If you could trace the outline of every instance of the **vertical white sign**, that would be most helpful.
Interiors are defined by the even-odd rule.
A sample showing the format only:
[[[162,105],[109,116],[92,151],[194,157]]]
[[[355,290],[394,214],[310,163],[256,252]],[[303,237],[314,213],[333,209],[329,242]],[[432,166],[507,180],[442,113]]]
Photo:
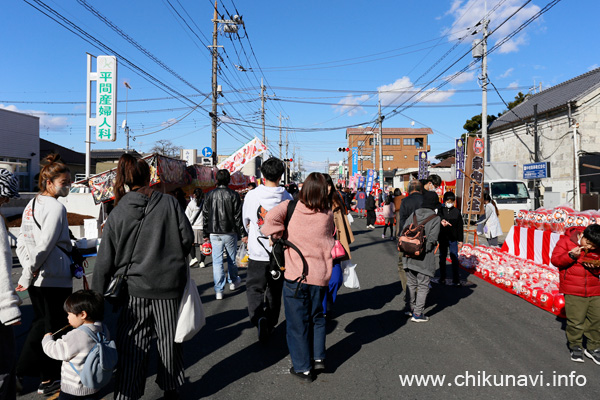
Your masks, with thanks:
[[[117,61],[115,56],[97,56],[97,63],[96,102],[96,141],[109,141],[113,142],[116,140],[117,124]]]
[[[182,149],[181,152],[181,159],[185,160],[188,166],[193,165],[197,163],[197,150],[195,149]]]

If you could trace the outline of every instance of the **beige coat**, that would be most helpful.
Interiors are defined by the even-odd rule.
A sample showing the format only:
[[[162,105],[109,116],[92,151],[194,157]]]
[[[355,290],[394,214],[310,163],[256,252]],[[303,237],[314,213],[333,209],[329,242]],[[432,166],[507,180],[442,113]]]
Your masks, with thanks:
[[[344,248],[346,252],[347,256],[339,260],[343,261],[351,259],[350,250],[350,244],[354,242],[354,237],[347,217],[341,209],[338,208],[333,211],[334,220],[334,224],[337,230],[336,235],[336,239],[338,239]]]

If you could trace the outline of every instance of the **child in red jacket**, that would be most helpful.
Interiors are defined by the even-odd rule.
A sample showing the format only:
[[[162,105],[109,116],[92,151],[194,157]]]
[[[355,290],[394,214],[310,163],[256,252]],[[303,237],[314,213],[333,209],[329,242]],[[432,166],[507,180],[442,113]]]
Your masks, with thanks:
[[[584,229],[583,227],[573,227],[568,229],[558,242],[553,252],[551,262],[559,269],[560,279],[560,291],[564,294],[567,323],[565,330],[571,355],[571,360],[577,362],[584,362],[583,356],[584,354],[600,366],[600,268],[591,261],[600,259],[600,225],[593,224]],[[587,339],[587,345],[585,350],[582,349],[582,342],[584,334]]]

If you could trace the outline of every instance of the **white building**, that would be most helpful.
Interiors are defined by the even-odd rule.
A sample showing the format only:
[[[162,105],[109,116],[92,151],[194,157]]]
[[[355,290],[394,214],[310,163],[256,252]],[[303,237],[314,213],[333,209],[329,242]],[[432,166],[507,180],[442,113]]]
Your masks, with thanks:
[[[488,131],[490,161],[512,161],[517,163],[520,172],[524,164],[535,162],[534,149],[534,131],[536,123],[534,116],[534,109],[537,105],[537,126],[539,149],[538,154],[540,162],[550,162],[551,178],[541,180],[541,195],[546,197],[546,206],[553,206],[566,203],[574,204],[573,191],[574,187],[579,188],[584,179],[576,176],[575,164],[580,162],[580,157],[590,153],[600,152],[600,68],[599,68],[542,91],[529,97],[522,103],[505,113],[490,125]],[[579,154],[575,155],[573,131],[577,132],[576,140]]]
[[[39,117],[33,116],[11,111],[4,109],[0,109],[0,161],[18,162],[22,165],[16,168],[15,174],[18,176],[20,184],[19,190],[22,192],[30,192],[34,191],[37,185],[35,178],[39,173],[40,167],[39,158],[40,150],[39,127]]]

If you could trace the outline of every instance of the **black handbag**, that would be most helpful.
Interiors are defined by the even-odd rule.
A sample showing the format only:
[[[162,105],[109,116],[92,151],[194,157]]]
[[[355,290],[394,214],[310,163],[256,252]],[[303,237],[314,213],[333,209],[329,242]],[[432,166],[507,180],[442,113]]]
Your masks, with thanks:
[[[138,226],[135,237],[130,259],[123,273],[114,275],[109,283],[104,295],[104,297],[109,304],[113,305],[113,311],[117,311],[118,308],[127,302],[128,297],[127,278],[127,274],[130,267],[131,267],[133,255],[141,229],[145,218],[148,205],[146,205],[142,218]]]

